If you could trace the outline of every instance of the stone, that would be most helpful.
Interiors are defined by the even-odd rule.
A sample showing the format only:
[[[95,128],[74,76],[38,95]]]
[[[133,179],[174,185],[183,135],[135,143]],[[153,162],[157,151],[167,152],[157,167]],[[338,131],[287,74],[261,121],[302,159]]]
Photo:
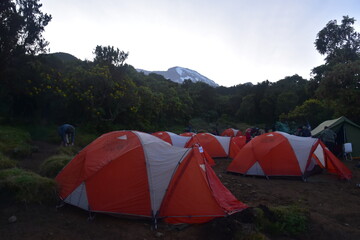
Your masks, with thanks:
[[[14,215],[10,217],[9,216],[8,222],[11,223],[15,223],[17,221],[17,217]]]

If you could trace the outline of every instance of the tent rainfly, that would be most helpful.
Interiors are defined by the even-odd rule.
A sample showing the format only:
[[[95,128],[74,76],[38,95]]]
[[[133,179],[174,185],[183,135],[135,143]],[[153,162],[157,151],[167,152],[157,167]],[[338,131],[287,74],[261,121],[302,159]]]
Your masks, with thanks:
[[[197,144],[203,147],[206,152],[213,158],[225,158],[229,156],[230,150],[230,142],[231,138],[230,137],[222,136],[217,136],[210,133],[199,133],[192,137],[192,139],[187,143],[187,147],[191,147],[195,144]]]
[[[269,176],[298,176],[306,179],[312,171],[316,165],[326,170],[330,173],[336,174],[340,179],[351,179],[352,175],[350,170],[318,139],[309,137],[300,137],[282,132],[273,132],[260,135],[248,142],[239,152],[227,168],[228,172],[239,173],[248,175]]]
[[[56,180],[59,186],[59,197],[66,203],[74,205],[88,211],[118,215],[153,219],[154,222],[161,219],[169,223],[203,223],[218,217],[223,217],[241,211],[248,207],[243,203],[237,200],[227,188],[223,185],[207,162],[200,147],[184,148],[175,147],[156,137],[149,134],[135,131],[116,131],[102,135],[91,143],[73,158],[57,176]]]
[[[174,146],[179,147],[185,147],[187,143],[191,138],[191,136],[181,136],[177,134],[171,132],[165,131],[159,131],[151,134],[169,143]]]
[[[229,129],[225,129],[221,134],[221,136],[235,137],[236,136],[242,136],[242,132],[239,130],[232,128],[227,128]]]

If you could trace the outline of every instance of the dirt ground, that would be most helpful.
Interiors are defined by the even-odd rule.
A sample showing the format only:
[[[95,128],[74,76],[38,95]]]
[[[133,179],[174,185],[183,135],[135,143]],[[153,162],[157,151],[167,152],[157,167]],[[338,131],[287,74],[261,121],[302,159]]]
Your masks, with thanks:
[[[268,180],[264,178],[239,176],[226,173],[226,169],[231,161],[230,159],[215,159],[217,165],[213,168],[222,182],[239,200],[252,207],[261,205],[274,206],[296,204],[310,210],[310,226],[307,232],[296,238],[267,236],[267,239],[298,239],[305,240],[309,239],[326,240],[338,239],[345,240],[360,240],[360,188],[355,185],[360,182],[360,169],[355,166],[359,162],[354,160],[345,162],[352,171],[354,178],[350,181],[341,181],[334,176],[325,173],[310,177],[307,182],[296,179],[272,179]],[[19,204],[0,199],[0,239],[8,240],[39,239],[129,239],[211,239],[232,239],[234,227],[247,231],[254,226],[242,224],[230,217],[218,219],[205,224],[176,227],[160,223],[157,230],[153,230],[150,221],[123,219],[101,214],[97,214],[94,220],[88,221],[88,213],[78,208],[67,205],[57,210],[56,204]],[[36,171],[43,160],[55,153],[57,146],[40,142],[36,142],[40,150],[31,157],[20,162],[22,167]],[[16,216],[16,221],[12,223],[8,222],[11,216]]]

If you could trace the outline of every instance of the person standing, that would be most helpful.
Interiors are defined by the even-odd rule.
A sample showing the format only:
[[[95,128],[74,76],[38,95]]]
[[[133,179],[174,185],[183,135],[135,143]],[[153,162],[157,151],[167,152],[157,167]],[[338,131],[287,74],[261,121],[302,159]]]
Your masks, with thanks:
[[[62,145],[66,146],[71,145],[73,146],[74,145],[75,133],[75,127],[69,124],[63,124],[58,128],[58,132],[60,136],[62,141]]]
[[[302,128],[302,132],[301,136],[306,137],[311,137],[311,133],[310,129],[306,126],[304,125]]]
[[[321,133],[320,138],[332,153],[334,153],[335,146],[337,134],[327,126],[325,126],[323,132]]]
[[[246,139],[246,143],[247,143],[252,139],[251,132],[251,128],[247,128],[249,129],[246,129],[245,134]]]

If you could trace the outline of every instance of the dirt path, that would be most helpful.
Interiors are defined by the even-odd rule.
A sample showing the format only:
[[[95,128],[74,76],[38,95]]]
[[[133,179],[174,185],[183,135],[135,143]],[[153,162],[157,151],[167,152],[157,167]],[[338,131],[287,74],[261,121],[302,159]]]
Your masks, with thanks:
[[[34,141],[33,144],[37,149],[37,151],[33,152],[31,156],[20,161],[19,162],[21,168],[27,169],[33,171],[37,173],[39,172],[39,168],[43,161],[50,157],[51,156],[56,154],[58,149],[60,146],[58,145],[40,141]]]

